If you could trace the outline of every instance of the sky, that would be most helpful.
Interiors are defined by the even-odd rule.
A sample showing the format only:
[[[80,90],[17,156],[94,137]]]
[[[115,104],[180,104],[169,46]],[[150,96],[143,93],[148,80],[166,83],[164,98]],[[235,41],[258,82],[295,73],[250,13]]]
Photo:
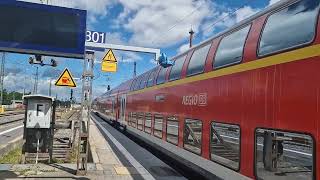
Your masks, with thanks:
[[[159,0],[20,0],[35,3],[47,3],[51,5],[67,7],[87,10],[87,30],[97,31],[106,33],[106,43],[153,48],[158,48],[170,57],[172,57],[188,49],[188,42],[189,32],[191,27],[195,33],[194,38],[194,44],[198,44],[207,39],[248,17],[258,12],[279,0],[165,0],[167,1]],[[95,66],[94,70],[93,95],[97,97],[106,91],[108,84],[112,88],[133,77],[133,63],[137,61],[137,75],[149,70],[157,65],[153,54],[117,51],[114,52],[118,61],[118,71],[115,73],[109,73],[101,72],[100,62],[103,57],[105,52],[96,52]],[[38,93],[48,95],[50,81],[52,85],[52,95],[58,97],[58,99],[66,100],[70,98],[70,88],[64,87],[55,87],[54,83],[64,69],[68,68],[76,79],[77,87],[73,91],[77,101],[80,101],[81,91],[81,82],[79,79],[82,73],[83,60],[79,59],[61,58],[54,58],[58,63],[58,67],[38,66],[39,74]],[[33,90],[36,66],[28,63],[29,55],[25,55],[10,53],[5,53],[5,71],[4,88],[10,91],[29,92]],[[52,57],[45,57],[45,62],[50,62]]]

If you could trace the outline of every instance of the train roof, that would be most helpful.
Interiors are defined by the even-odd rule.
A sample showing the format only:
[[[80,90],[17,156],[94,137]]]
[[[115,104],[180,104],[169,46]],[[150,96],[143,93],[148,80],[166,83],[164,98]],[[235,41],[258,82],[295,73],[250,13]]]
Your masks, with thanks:
[[[237,23],[229,28],[225,30],[220,32],[196,45],[181,53],[180,53],[170,59],[176,59],[176,58],[185,54],[215,39],[225,34],[227,34],[242,26],[251,22],[259,17],[263,16],[265,14],[269,13],[269,12],[279,8],[288,4],[294,3],[299,1],[301,0],[280,0],[279,2],[273,3],[275,4],[269,6],[253,15]],[[153,68],[136,77],[126,81],[120,84],[120,85],[109,91],[106,93],[110,92],[109,94],[111,95],[116,92],[120,91],[121,92],[125,92],[130,90],[130,86],[132,81],[153,70],[154,68]],[[156,68],[160,66],[159,65],[155,67]]]
[[[225,34],[227,34],[242,26],[251,22],[259,17],[263,16],[263,15],[280,7],[285,5],[300,1],[301,0],[280,0],[280,1],[269,6],[262,10],[239,22],[227,29],[218,33],[211,37],[206,40],[205,40],[189,49],[171,58],[172,59],[174,59],[182,55],[207,43]]]

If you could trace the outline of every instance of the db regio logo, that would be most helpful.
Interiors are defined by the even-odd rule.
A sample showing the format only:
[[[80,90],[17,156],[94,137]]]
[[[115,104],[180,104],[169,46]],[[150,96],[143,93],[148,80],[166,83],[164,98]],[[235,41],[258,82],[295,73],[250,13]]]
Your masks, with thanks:
[[[189,95],[183,96],[182,100],[182,104],[184,105],[193,106],[206,106],[207,104],[207,93],[198,93],[200,94]]]

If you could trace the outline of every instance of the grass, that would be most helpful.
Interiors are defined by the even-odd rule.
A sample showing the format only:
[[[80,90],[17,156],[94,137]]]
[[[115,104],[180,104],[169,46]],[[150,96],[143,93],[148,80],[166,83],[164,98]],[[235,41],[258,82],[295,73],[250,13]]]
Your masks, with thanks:
[[[22,150],[22,148],[20,147],[15,149],[14,149],[2,157],[0,157],[0,164],[19,164],[21,160]]]
[[[64,160],[54,158],[52,159],[53,163],[65,163]]]

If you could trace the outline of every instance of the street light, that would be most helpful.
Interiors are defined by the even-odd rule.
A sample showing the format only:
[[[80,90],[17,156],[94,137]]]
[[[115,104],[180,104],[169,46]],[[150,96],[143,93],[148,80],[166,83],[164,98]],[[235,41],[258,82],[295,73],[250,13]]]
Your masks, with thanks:
[[[29,57],[29,63],[32,64],[37,64],[43,66],[47,66],[45,65],[55,67],[57,66],[57,61],[53,59],[51,59],[51,63],[49,64],[44,63],[41,55],[35,55],[35,57]]]
[[[49,64],[44,63],[42,57],[42,55],[35,55],[34,57],[30,56],[29,59],[29,64],[34,64],[42,66],[49,66],[56,67],[57,65],[57,64],[56,60],[52,59],[51,58],[51,63]],[[36,71],[35,77],[34,92],[32,93],[36,94],[37,93],[38,81],[38,67],[35,68],[37,68]],[[50,95],[51,93],[51,83],[50,81],[49,94]]]

